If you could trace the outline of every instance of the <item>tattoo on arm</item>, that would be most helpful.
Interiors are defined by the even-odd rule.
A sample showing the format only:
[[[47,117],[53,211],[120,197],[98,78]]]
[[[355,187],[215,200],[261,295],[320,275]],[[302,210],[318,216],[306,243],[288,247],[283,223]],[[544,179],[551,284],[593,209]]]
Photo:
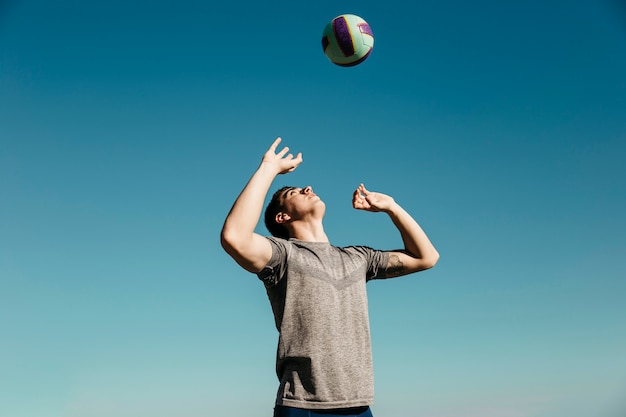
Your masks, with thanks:
[[[398,256],[394,254],[390,254],[388,264],[386,270],[386,277],[396,277],[404,274],[404,266],[402,262]]]

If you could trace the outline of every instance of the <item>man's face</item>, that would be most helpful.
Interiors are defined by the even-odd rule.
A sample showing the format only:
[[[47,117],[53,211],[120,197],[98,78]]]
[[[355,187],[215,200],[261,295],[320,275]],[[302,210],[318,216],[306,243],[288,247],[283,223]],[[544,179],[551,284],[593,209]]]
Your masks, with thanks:
[[[312,187],[308,186],[303,188],[293,187],[285,190],[282,197],[283,212],[288,213],[293,219],[298,218],[304,215],[318,211],[321,209],[323,215],[325,205],[317,195],[313,192]]]

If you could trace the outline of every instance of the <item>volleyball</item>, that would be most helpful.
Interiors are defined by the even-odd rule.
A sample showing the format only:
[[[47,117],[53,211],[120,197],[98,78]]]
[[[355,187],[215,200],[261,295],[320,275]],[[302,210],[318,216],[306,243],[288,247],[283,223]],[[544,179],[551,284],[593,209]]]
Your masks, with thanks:
[[[337,65],[346,67],[358,65],[368,58],[373,48],[374,42],[374,38],[373,33],[368,23],[361,17],[351,14],[344,14],[334,18],[326,26],[323,32],[322,39],[322,46],[325,54],[331,62]]]

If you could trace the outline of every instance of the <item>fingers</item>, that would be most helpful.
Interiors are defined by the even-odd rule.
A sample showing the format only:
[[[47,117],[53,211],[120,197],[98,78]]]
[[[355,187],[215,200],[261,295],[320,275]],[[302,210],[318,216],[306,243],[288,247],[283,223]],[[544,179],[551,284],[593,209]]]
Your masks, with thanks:
[[[360,184],[355,190],[353,193],[353,201],[362,200],[364,196],[363,189],[363,184]]]
[[[295,170],[302,162],[302,153],[298,153],[295,158],[294,158],[292,154],[287,155],[287,157],[283,158],[283,161],[289,161],[285,163],[288,164],[288,172],[291,172]]]
[[[364,188],[362,183],[357,189],[353,192],[352,203],[353,208],[361,210],[370,210],[370,204],[364,192],[368,192]]]
[[[364,186],[362,182],[356,189],[353,194],[353,198],[356,199],[357,197],[360,198],[366,198],[370,193]]]
[[[275,139],[275,140],[272,144],[269,149],[271,152],[275,153],[278,158],[282,158],[286,155],[289,150],[289,147],[285,146],[280,152],[276,153],[276,150],[282,139],[283,138],[279,137]],[[290,154],[287,157],[287,159],[292,159],[294,155]]]
[[[293,154],[290,153],[283,158],[283,159],[288,160],[290,160],[296,163],[298,163],[302,162],[302,153],[300,152],[296,155],[295,159],[293,155]],[[281,157],[285,154],[281,151],[277,156]],[[286,148],[282,151],[284,151],[288,150],[288,148]]]
[[[275,153],[277,158],[281,159],[283,158],[289,160],[294,159],[293,154],[289,153],[289,147],[287,146],[283,147],[277,154],[276,150],[283,138],[278,137],[272,144],[269,149],[273,153]],[[302,154],[300,151],[295,157],[295,161],[302,162]]]
[[[280,152],[276,153],[276,150],[282,139],[281,137],[277,137],[270,147],[268,152],[275,153],[278,158],[282,158],[289,150],[289,148],[288,147],[284,147]]]
[[[270,147],[269,150],[270,150],[274,153],[278,145],[281,141],[282,139],[281,137],[277,137]]]
[[[303,160],[301,151],[295,155],[295,159],[293,153],[289,153],[289,147],[285,146],[277,153],[276,152],[278,146],[282,140],[279,136],[274,141],[267,152],[263,155],[263,162],[270,163],[274,165],[278,170],[278,174],[284,174],[288,172],[292,172],[294,170],[301,164]]]
[[[284,147],[277,155],[278,158],[282,158],[289,150],[289,148],[288,147]],[[289,159],[290,159],[294,156],[290,154],[286,157]]]

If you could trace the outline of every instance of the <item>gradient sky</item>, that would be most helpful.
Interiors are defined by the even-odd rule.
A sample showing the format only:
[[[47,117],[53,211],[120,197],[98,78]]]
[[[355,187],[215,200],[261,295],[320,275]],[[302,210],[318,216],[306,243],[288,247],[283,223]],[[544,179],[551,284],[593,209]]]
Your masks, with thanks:
[[[363,244],[386,250],[400,247],[400,237],[384,214],[353,211],[350,194],[361,181],[371,190],[390,194],[420,222],[442,255],[436,269],[368,286],[376,381],[375,417],[623,417],[626,407],[626,2],[615,0],[531,0],[520,2],[482,0],[262,2],[5,0],[0,2],[0,415],[4,417],[270,417],[277,383],[273,368],[277,335],[263,285],[239,267],[220,249],[219,232],[227,211],[276,136],[305,159],[294,173],[279,177],[273,186],[310,184],[327,204],[326,231],[334,245]],[[344,12],[360,15],[370,23],[376,39],[372,56],[355,68],[339,68],[322,54],[320,36],[327,21]]]

